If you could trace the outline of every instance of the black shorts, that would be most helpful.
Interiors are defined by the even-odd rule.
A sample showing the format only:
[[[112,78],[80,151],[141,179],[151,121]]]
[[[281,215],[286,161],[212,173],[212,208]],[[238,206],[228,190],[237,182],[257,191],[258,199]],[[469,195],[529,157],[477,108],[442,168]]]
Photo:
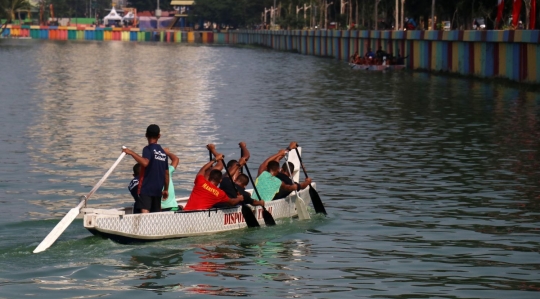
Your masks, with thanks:
[[[135,204],[135,209],[145,209],[150,211],[151,212],[160,212],[161,210],[161,196],[153,196],[143,195],[141,194]]]

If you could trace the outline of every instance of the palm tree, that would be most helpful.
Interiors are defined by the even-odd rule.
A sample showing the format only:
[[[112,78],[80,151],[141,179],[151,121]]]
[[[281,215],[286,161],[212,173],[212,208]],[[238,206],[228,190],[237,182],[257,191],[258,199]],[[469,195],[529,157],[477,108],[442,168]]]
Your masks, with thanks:
[[[6,17],[6,22],[1,26],[0,31],[0,35],[2,34],[8,24],[12,22],[15,18],[15,12],[19,10],[29,10],[31,7],[29,0],[0,0],[0,17]]]

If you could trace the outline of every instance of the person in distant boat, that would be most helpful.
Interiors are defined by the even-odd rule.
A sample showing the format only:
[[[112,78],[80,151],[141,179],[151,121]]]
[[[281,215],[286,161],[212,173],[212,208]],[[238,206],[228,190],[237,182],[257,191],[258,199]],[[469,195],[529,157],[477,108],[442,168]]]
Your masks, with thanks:
[[[284,149],[266,159],[259,167],[258,176],[255,183],[259,194],[262,198],[259,198],[256,193],[251,195],[254,199],[261,199],[265,201],[271,201],[280,190],[293,191],[298,188],[294,185],[287,185],[275,176],[280,172],[279,161],[286,155],[287,151],[297,148],[296,142],[291,142],[289,146],[286,150]],[[307,178],[305,182],[311,183],[311,179]]]
[[[157,143],[160,137],[160,129],[158,125],[152,124],[147,127],[145,135],[149,144],[144,147],[141,156],[129,149],[123,149],[123,152],[133,157],[137,163],[141,164],[141,170],[138,188],[138,197],[135,204],[135,209],[140,209],[141,213],[157,212],[161,212],[161,199],[167,200],[168,196],[169,180],[168,157],[162,147]]]
[[[364,58],[364,64],[369,65],[373,65],[375,62],[376,55],[375,54],[370,47],[368,50],[365,55]]]
[[[364,57],[367,59],[373,59],[375,58],[375,54],[373,52],[371,48],[368,48],[368,50],[365,55]]]
[[[404,65],[405,63],[405,61],[404,60],[410,56],[406,55],[408,56],[402,56],[400,51],[398,48],[398,55],[396,59],[396,65]]]
[[[244,199],[242,203],[249,204],[255,206],[264,206],[264,201],[260,200],[253,200],[250,194],[244,190],[249,183],[249,179],[248,176],[240,172],[241,168],[246,164],[249,159],[250,155],[245,142],[240,142],[239,145],[242,150],[242,156],[239,161],[235,160],[230,160],[227,164],[227,168],[233,179],[236,186],[236,190],[234,188],[232,183],[227,174],[225,174],[219,186],[230,198],[235,198],[237,195],[236,191],[237,190],[242,195]]]
[[[184,206],[184,211],[209,209],[220,203],[224,203],[233,206],[243,201],[243,197],[239,194],[234,198],[229,198],[225,192],[217,187],[222,182],[222,174],[220,164],[222,165],[223,155],[218,153],[215,158],[204,165],[197,174],[191,194],[185,207]],[[206,146],[209,150],[213,145]]]
[[[382,62],[383,57],[387,55],[388,55],[382,48],[381,46],[380,46],[376,53],[377,58],[381,60]]]
[[[359,55],[358,51],[355,51],[353,55],[350,58],[350,63],[356,63],[359,57]]]
[[[175,171],[179,163],[179,158],[174,154],[167,148],[163,148],[165,152],[170,159],[171,163],[168,167],[169,175],[168,198],[161,201],[161,211],[178,211],[179,207],[176,201],[175,191],[172,179],[172,175]]]
[[[140,171],[140,165],[141,164],[137,163],[133,166],[133,178],[130,182],[128,186],[128,189],[133,197],[135,202],[137,202],[138,198],[138,190]],[[133,211],[134,215],[136,213],[140,213],[140,211],[138,208],[137,211],[134,207]]]
[[[289,170],[294,174],[294,164],[290,162],[284,162],[279,173],[275,176],[278,178],[285,184],[288,186],[295,186],[295,191],[299,191],[308,187],[312,180],[307,180],[301,183],[294,182],[291,178],[291,174]],[[273,200],[284,198],[288,196],[293,190],[282,188],[280,188],[279,192],[274,196]],[[288,164],[288,168],[287,167]]]

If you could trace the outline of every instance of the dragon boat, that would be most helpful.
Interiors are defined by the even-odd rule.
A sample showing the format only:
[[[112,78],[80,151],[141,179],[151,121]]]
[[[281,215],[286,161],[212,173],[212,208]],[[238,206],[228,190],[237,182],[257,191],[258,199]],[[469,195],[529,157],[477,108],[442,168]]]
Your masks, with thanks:
[[[242,205],[228,208],[212,208],[207,210],[185,211],[172,211],[142,214],[133,214],[133,206],[116,209],[102,209],[86,208],[80,209],[84,216],[83,226],[94,235],[104,237],[123,244],[127,243],[152,241],[210,234],[244,228],[248,227],[242,211]],[[297,192],[293,192],[286,198],[266,202],[265,207],[275,220],[298,217],[298,208],[305,209],[304,201],[311,201],[309,188]],[[295,152],[289,152],[288,161],[294,164],[293,179],[298,182],[301,164]],[[256,221],[261,225],[265,225],[262,207],[246,205],[255,216]],[[185,206],[189,197],[177,198],[178,206]],[[254,190],[246,190],[252,194]],[[300,213],[307,213],[307,211],[300,211]]]
[[[178,238],[210,234],[227,231],[246,228],[247,224],[243,216],[241,206],[227,208],[212,208],[207,210],[189,211],[164,212],[141,214],[133,214],[132,206],[118,209],[101,209],[83,208],[84,227],[94,235],[103,237],[122,244]],[[298,217],[297,204],[298,200],[310,201],[309,189],[307,188],[297,193],[295,192],[286,198],[267,202],[265,208],[273,217],[277,221],[288,218]],[[260,226],[265,225],[262,214],[262,207],[254,207],[247,205],[254,214]],[[177,199],[178,204],[183,206],[187,203],[188,197]]]
[[[86,196],[82,196],[78,205],[70,210],[37,247],[33,252],[38,253],[43,251],[50,247],[76,217],[83,215],[83,226],[93,234],[124,244],[136,242],[144,242],[211,234],[239,229],[264,225],[272,225],[281,220],[296,217],[302,220],[310,218],[305,201],[312,202],[316,213],[326,213],[325,209],[315,188],[315,183],[311,183],[309,187],[299,191],[294,191],[286,198],[265,202],[265,207],[246,205],[227,208],[213,208],[204,210],[188,211],[169,211],[153,213],[139,214],[133,214],[133,206],[109,209],[90,208],[86,207],[89,198],[105,180],[126,154],[122,153],[116,161],[96,185]],[[295,151],[288,152],[288,161],[294,164],[293,180],[299,181],[299,169],[302,168],[307,178],[300,155],[300,147]],[[185,206],[189,197],[176,198],[178,205]]]
[[[348,63],[352,70],[353,69],[357,70],[376,71],[392,71],[401,70],[405,68],[405,65],[376,65],[362,64]]]

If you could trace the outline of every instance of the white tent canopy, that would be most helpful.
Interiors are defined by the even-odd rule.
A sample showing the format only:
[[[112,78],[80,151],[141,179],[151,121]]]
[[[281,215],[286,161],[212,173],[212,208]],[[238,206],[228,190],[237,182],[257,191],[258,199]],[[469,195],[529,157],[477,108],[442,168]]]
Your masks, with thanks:
[[[121,19],[124,20],[131,20],[135,18],[134,14],[132,13],[134,12],[129,12]]]
[[[113,7],[108,15],[103,18],[105,24],[114,23],[114,21],[122,21],[122,17],[119,16],[114,7]]]

